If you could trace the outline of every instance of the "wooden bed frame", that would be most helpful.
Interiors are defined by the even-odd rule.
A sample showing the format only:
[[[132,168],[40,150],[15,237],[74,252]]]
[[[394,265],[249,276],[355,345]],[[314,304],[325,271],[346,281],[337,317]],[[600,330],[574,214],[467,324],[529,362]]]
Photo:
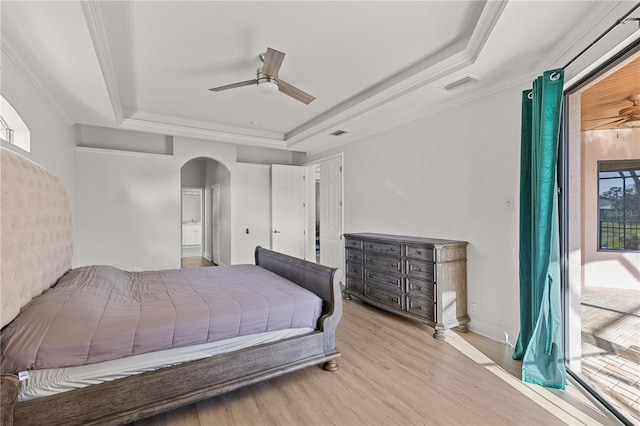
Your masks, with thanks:
[[[327,267],[257,247],[255,251],[255,264],[273,272],[313,292],[323,300],[323,309],[315,331],[299,336],[226,353],[207,358],[57,394],[17,403],[20,383],[16,375],[0,375],[0,423],[4,426],[19,425],[67,425],[122,424],[166,411],[310,366],[322,364],[325,370],[334,371],[338,369],[336,360],[340,355],[335,346],[336,329],[342,314],[342,302],[340,288],[341,270]],[[2,174],[3,216],[11,194],[4,192],[10,179],[5,179],[10,167],[3,152]],[[2,261],[5,261],[7,235],[15,236],[15,228],[7,231],[3,223]],[[12,177],[21,182],[26,176]],[[13,203],[13,214],[18,207]],[[3,270],[3,280],[8,279]],[[15,160],[15,154],[11,154],[11,160]]]

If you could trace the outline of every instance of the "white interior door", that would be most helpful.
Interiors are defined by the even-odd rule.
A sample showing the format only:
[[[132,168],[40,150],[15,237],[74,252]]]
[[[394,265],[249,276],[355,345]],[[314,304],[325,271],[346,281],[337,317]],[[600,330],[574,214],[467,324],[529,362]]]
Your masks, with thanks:
[[[343,248],[342,241],[342,175],[341,158],[332,158],[324,161],[320,163],[320,204],[319,208],[320,216],[320,263],[331,267],[342,268],[342,263]]]
[[[212,254],[212,262],[218,265],[220,264],[219,260],[220,256],[220,185],[217,184],[211,187],[211,213],[212,247],[211,246]]]
[[[300,258],[305,258],[306,219],[305,208],[305,185],[306,167],[279,165],[272,165],[271,169],[272,207],[272,249],[276,251]]]

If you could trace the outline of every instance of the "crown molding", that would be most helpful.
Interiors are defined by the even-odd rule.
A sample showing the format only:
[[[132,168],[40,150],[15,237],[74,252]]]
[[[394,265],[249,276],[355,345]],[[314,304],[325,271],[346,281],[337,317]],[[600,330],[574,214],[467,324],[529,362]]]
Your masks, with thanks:
[[[204,130],[208,130],[222,134],[227,134],[252,137],[275,141],[284,141],[284,135],[279,132],[264,130],[258,127],[246,128],[205,121],[196,120],[141,111],[137,111],[129,115],[125,115],[125,118],[165,124]]]
[[[121,123],[124,118],[117,83],[116,77],[106,32],[99,2],[94,0],[89,1],[80,1],[81,8],[87,25],[105,84],[116,122]]]
[[[55,99],[35,75],[30,68],[16,50],[7,36],[4,34],[2,35],[0,48],[14,64],[27,80],[54,110],[63,121],[70,127],[75,124],[62,108],[55,100]]]
[[[590,33],[597,30],[598,26],[607,25],[603,29],[614,23],[614,20],[603,25],[603,20],[623,2],[621,1],[608,1],[604,2],[594,2],[591,8],[579,19],[577,24],[569,28],[566,35],[561,39],[567,41],[564,43],[559,43],[538,61],[539,68],[549,69],[562,66],[567,58],[578,52],[592,42],[595,37]],[[582,42],[585,38],[589,38],[586,42]]]
[[[189,126],[170,124],[163,122],[152,121],[136,118],[129,118],[125,117],[121,124],[115,128],[167,135],[208,140],[228,143],[280,149],[287,149],[286,144],[283,140],[279,140],[263,137],[246,135]]]
[[[472,60],[475,61],[484,47],[485,44],[499,20],[509,0],[500,0],[498,1],[488,0],[483,9],[469,40],[467,47],[468,52],[473,54]]]
[[[404,70],[368,91],[352,98],[323,114],[286,134],[287,147],[290,148],[308,138],[325,131],[341,123],[359,116],[380,106],[472,64],[476,61],[508,2],[509,1],[487,1],[479,18],[470,36],[451,45],[434,55]]]

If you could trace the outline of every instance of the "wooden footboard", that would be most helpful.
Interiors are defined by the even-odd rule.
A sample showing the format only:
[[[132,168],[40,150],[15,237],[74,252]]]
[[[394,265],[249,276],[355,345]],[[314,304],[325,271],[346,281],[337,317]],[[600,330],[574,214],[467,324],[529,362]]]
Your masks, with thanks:
[[[1,403],[2,425],[63,425],[120,424],[130,422],[233,390],[243,386],[272,378],[313,365],[324,364],[324,369],[332,371],[337,369],[336,360],[340,355],[335,346],[335,334],[342,312],[342,303],[339,285],[341,271],[308,262],[258,247],[255,252],[256,264],[296,283],[313,292],[323,299],[323,313],[318,322],[317,330],[309,334],[248,348],[129,377],[16,404],[15,400],[19,384],[16,376],[2,375]]]
[[[317,329],[323,331],[325,340],[324,351],[328,355],[336,351],[335,344],[335,332],[342,315],[342,300],[340,288],[340,283],[342,276],[341,270],[310,262],[266,249],[258,246],[255,250],[255,264],[277,274],[303,287],[317,295],[323,300],[323,315],[319,318]],[[332,284],[327,285],[328,281]]]

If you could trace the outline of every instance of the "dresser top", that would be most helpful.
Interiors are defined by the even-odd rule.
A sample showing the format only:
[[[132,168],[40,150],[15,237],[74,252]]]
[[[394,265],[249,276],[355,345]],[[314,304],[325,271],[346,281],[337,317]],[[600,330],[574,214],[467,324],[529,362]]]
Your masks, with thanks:
[[[343,235],[347,238],[356,238],[374,240],[389,242],[398,242],[410,244],[414,243],[440,245],[468,245],[468,242],[464,241],[430,238],[411,236],[396,235],[375,233],[346,233]]]

